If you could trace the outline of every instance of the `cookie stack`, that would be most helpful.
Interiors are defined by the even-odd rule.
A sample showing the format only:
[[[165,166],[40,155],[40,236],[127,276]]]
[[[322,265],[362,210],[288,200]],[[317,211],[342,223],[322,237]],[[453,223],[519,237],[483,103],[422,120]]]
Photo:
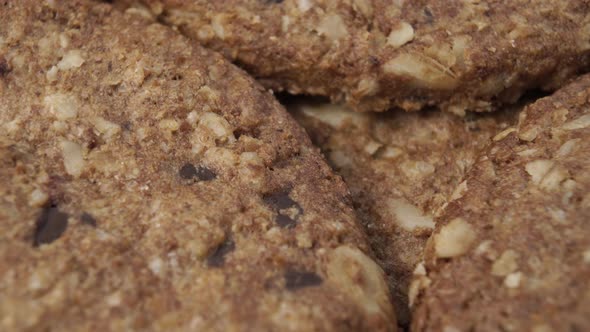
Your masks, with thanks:
[[[21,0],[0,2],[0,331],[590,331],[590,74],[590,6],[585,0],[448,0],[176,0],[54,1]]]

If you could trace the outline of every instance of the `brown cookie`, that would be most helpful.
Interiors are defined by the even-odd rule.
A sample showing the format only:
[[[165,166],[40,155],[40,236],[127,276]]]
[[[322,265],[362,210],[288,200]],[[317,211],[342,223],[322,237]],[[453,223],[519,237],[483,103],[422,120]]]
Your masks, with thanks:
[[[413,281],[413,292],[419,293],[413,324],[414,331],[585,331],[590,329],[590,204],[590,76],[584,76],[556,93],[529,106],[522,112],[517,126],[504,131],[478,160],[458,187],[455,196],[436,221],[436,230],[425,251],[427,273]]]
[[[444,205],[471,165],[475,162],[478,152],[486,146],[494,135],[515,122],[517,109],[491,114],[471,114],[464,119],[448,113],[431,111],[415,113],[396,111],[378,114],[356,113],[343,107],[316,103],[290,105],[297,120],[306,128],[312,139],[322,150],[331,164],[351,189],[353,200],[380,264],[387,273],[389,285],[393,295],[399,322],[403,325],[409,324],[408,290],[414,269],[421,260],[425,244],[434,226],[434,216],[439,208]]]
[[[348,190],[317,153],[302,130],[267,91],[221,57],[192,43],[169,28],[112,10],[111,6],[79,0],[47,1],[25,0],[0,3],[0,288],[0,330],[5,331],[206,331],[324,331],[395,330],[395,321],[381,269],[365,254],[370,251],[352,210]]]
[[[554,89],[590,64],[590,9],[586,0],[505,0],[483,1],[449,0],[278,0],[118,0],[121,7],[141,1],[149,10],[135,8],[131,10],[175,26],[184,34],[218,51],[247,70],[269,88],[297,93],[329,96],[334,101],[345,101],[355,109],[369,111],[385,110],[393,106],[413,111],[432,104],[459,114],[467,110],[490,110],[499,104],[514,102],[524,90],[535,88]]]

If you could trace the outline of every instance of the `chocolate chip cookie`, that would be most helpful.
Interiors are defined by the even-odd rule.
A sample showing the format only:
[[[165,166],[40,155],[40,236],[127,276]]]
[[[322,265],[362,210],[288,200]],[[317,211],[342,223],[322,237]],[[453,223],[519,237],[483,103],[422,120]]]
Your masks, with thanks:
[[[50,1],[23,0],[0,3],[0,330],[5,331],[125,331],[129,330],[156,331],[322,331],[395,330],[396,324],[382,271],[368,255],[370,250],[351,207],[348,190],[317,153],[304,132],[269,93],[219,55],[198,46],[171,29],[131,15],[123,15],[106,4],[80,0]]]
[[[426,273],[413,281],[413,290],[418,296],[413,324],[414,331],[584,331],[590,329],[590,223],[590,100],[590,76],[585,76],[555,93],[529,106],[522,112],[517,126],[506,129],[494,138],[494,142],[479,158],[457,189],[453,200],[447,206],[436,221],[436,229],[426,248]]]
[[[351,0],[287,0],[281,1],[259,0],[119,0],[121,8],[141,1],[145,8],[137,7],[132,10],[177,27],[181,32],[207,46],[219,51],[251,73],[269,88],[293,93],[331,96],[333,101],[345,101],[355,109],[369,111],[385,110],[393,106],[413,111],[432,104],[458,114],[468,110],[493,110],[497,105],[514,102],[525,90],[532,88],[554,89],[580,70],[587,69],[590,63],[590,8],[586,0],[505,0],[483,1],[448,0]]]
[[[356,113],[341,106],[317,103],[293,103],[290,107],[297,120],[306,128],[315,143],[322,149],[330,163],[343,178],[351,190],[354,204],[358,211],[381,266],[385,269],[394,299],[399,321],[402,325],[409,324],[408,290],[414,269],[421,260],[425,244],[434,226],[434,216],[439,208],[444,205],[471,165],[475,162],[478,152],[487,146],[494,135],[514,123],[518,109],[512,109],[490,114],[470,114],[463,119],[447,112],[428,111],[413,113],[394,111],[374,114]]]

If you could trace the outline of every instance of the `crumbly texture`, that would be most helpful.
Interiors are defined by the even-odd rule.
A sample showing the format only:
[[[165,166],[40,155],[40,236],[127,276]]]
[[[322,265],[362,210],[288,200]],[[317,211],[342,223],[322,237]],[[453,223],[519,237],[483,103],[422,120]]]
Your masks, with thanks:
[[[489,144],[493,136],[515,122],[518,109],[509,110],[492,114],[471,114],[464,119],[445,112],[427,111],[416,113],[407,113],[402,111],[372,114],[356,113],[344,107],[318,103],[298,103],[289,106],[296,118],[307,130],[315,144],[320,147],[335,170],[342,176],[352,192],[352,198],[380,264],[386,272],[390,289],[393,296],[399,323],[403,326],[409,324],[410,317],[408,301],[408,291],[413,272],[421,260],[425,244],[434,226],[434,216],[439,208],[443,206],[470,166],[474,163],[479,152]]]
[[[522,112],[517,126],[504,132],[476,162],[465,178],[464,184],[436,222],[436,230],[427,245],[425,252],[427,274],[416,279],[413,284],[419,295],[413,322],[413,331],[586,331],[590,329],[590,219],[590,76],[584,76],[556,93],[529,106]]]
[[[554,89],[580,70],[587,69],[590,63],[590,6],[586,0],[501,0],[485,1],[451,0],[228,0],[117,0],[122,8],[141,1],[145,6],[136,5],[131,10],[145,16],[155,15],[158,20],[177,27],[182,33],[218,51],[247,70],[269,88],[295,93],[330,96],[333,101],[344,101],[357,110],[372,111],[386,110],[394,105],[412,111],[431,104],[458,114],[468,110],[488,111],[501,104],[514,102],[525,89],[536,88]]]
[[[200,48],[169,28],[114,11],[109,5],[81,1],[51,1],[23,0],[0,3],[0,249],[0,331],[323,331],[396,330],[396,324],[382,271],[367,255],[370,251],[350,204],[350,196],[341,179],[333,173],[299,127],[268,92],[220,56]]]

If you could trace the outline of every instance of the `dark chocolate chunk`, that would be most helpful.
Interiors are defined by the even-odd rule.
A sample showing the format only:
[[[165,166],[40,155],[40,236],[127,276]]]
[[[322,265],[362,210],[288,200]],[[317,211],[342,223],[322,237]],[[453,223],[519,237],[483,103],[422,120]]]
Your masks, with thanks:
[[[197,172],[197,171],[193,164],[187,163],[181,167],[179,171],[179,174],[181,178],[186,179],[191,179],[196,176]]]
[[[10,69],[6,60],[2,58],[0,58],[0,77],[2,77],[6,75],[10,72]]]
[[[306,287],[311,287],[320,285],[323,281],[322,278],[315,273],[314,272],[300,271],[290,269],[285,272],[286,289],[291,290],[295,290]]]
[[[280,192],[274,193],[266,195],[263,198],[264,202],[271,207],[276,210],[286,209],[295,206],[299,207],[299,205],[289,197],[289,191],[282,191]]]
[[[296,225],[296,221],[290,217],[286,215],[280,214],[278,214],[275,220],[279,227],[286,228],[294,228]]]
[[[378,66],[376,65],[380,65],[380,59],[375,56],[371,56],[373,55],[369,56],[369,62],[373,65]]]
[[[47,244],[52,242],[59,238],[65,231],[68,225],[68,215],[65,213],[60,211],[56,205],[52,205],[52,206],[44,208],[41,216],[37,219],[33,245],[38,246],[42,244]]]
[[[434,21],[434,16],[431,10],[427,7],[425,7],[424,10],[424,14],[426,18],[426,22],[430,24],[431,23]]]
[[[272,4],[279,4],[283,2],[285,0],[264,0],[267,2],[265,3]]]
[[[96,228],[97,224],[96,220],[93,216],[86,212],[85,212],[81,215],[80,219],[82,223]]]
[[[208,181],[212,180],[216,178],[216,174],[208,168],[201,166],[196,167],[189,163],[187,163],[181,167],[179,171],[179,176],[184,179],[190,180],[191,179],[196,179],[200,181]]]
[[[229,253],[235,250],[235,243],[231,240],[227,240],[218,246],[212,254],[211,253],[207,259],[208,266],[213,267],[220,267],[224,264],[225,260],[225,256]]]
[[[200,167],[197,167],[197,178],[201,181],[208,181],[212,180],[216,178],[216,174],[211,170],[205,167],[201,166],[198,166]]]

